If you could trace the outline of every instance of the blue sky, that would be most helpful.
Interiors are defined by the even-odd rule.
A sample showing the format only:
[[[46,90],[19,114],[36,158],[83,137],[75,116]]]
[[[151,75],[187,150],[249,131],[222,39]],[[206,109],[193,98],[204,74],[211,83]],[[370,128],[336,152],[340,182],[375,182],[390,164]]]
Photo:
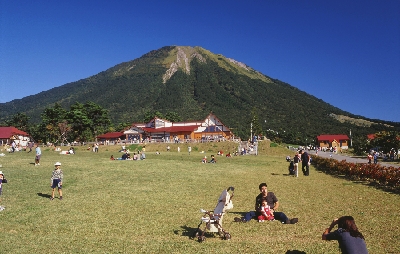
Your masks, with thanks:
[[[400,122],[400,0],[354,0],[350,1],[336,0],[301,0],[208,1],[149,0],[143,1],[41,1],[14,1],[0,0],[0,103],[18,99],[94,75],[117,64],[135,59],[152,50],[171,45],[188,46],[198,46],[244,63],[266,75],[288,83],[345,111],[370,118]]]

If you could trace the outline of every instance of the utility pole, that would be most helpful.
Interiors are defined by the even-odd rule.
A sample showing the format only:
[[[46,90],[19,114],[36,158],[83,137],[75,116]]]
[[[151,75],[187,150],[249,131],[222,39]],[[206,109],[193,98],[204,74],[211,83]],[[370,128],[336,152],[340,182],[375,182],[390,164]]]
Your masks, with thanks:
[[[352,147],[352,139],[351,128],[350,131],[350,147]]]
[[[253,123],[251,121],[251,135],[250,139],[252,142],[252,137],[253,137],[252,133],[252,129]]]

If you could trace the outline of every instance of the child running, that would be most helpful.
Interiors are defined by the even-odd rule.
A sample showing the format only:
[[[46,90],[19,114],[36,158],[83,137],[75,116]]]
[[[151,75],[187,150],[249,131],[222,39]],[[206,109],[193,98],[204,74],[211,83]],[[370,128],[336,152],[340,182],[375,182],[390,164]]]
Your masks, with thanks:
[[[51,184],[52,192],[50,200],[54,200],[55,188],[58,188],[59,198],[61,201],[62,199],[62,191],[63,173],[61,169],[60,170],[61,163],[59,162],[57,162],[54,164],[55,168],[53,171],[51,179]]]

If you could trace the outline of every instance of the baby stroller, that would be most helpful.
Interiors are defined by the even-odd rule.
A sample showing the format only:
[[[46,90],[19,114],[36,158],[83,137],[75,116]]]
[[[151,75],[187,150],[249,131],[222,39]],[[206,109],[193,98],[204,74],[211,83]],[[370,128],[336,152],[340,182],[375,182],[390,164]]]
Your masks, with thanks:
[[[218,200],[217,206],[215,207],[214,211],[207,211],[201,208],[200,211],[205,214],[201,218],[200,224],[194,233],[194,238],[197,238],[199,242],[205,241],[206,237],[204,236],[206,232],[210,232],[214,233],[218,232],[219,235],[226,240],[231,239],[231,235],[223,229],[222,224],[223,217],[226,211],[233,208],[232,199],[234,195],[234,187],[229,187],[222,192]],[[200,228],[203,223],[205,224],[203,229]],[[232,190],[232,195],[228,193]]]

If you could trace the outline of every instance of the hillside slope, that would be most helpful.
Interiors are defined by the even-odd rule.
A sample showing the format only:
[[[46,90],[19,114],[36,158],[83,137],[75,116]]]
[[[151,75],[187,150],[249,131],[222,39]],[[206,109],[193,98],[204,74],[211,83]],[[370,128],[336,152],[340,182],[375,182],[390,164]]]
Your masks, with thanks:
[[[304,136],[313,136],[323,133],[348,133],[351,128],[354,133],[370,133],[382,130],[399,129],[400,123],[396,123],[367,119],[344,111],[277,79],[273,79],[240,62],[198,47],[167,46],[150,52],[135,60],[119,64],[96,75],[17,100],[0,104],[0,122],[19,112],[25,113],[35,122],[40,122],[40,115],[46,107],[53,107],[55,102],[68,109],[70,105],[76,102],[84,103],[88,101],[92,101],[109,110],[113,123],[126,122],[142,122],[145,112],[157,110],[163,113],[176,112],[185,120],[200,120],[212,111],[238,135],[246,136],[250,134],[251,111],[255,109],[259,118],[261,127],[289,133],[298,139]],[[356,124],[358,119],[366,120],[369,124]]]

